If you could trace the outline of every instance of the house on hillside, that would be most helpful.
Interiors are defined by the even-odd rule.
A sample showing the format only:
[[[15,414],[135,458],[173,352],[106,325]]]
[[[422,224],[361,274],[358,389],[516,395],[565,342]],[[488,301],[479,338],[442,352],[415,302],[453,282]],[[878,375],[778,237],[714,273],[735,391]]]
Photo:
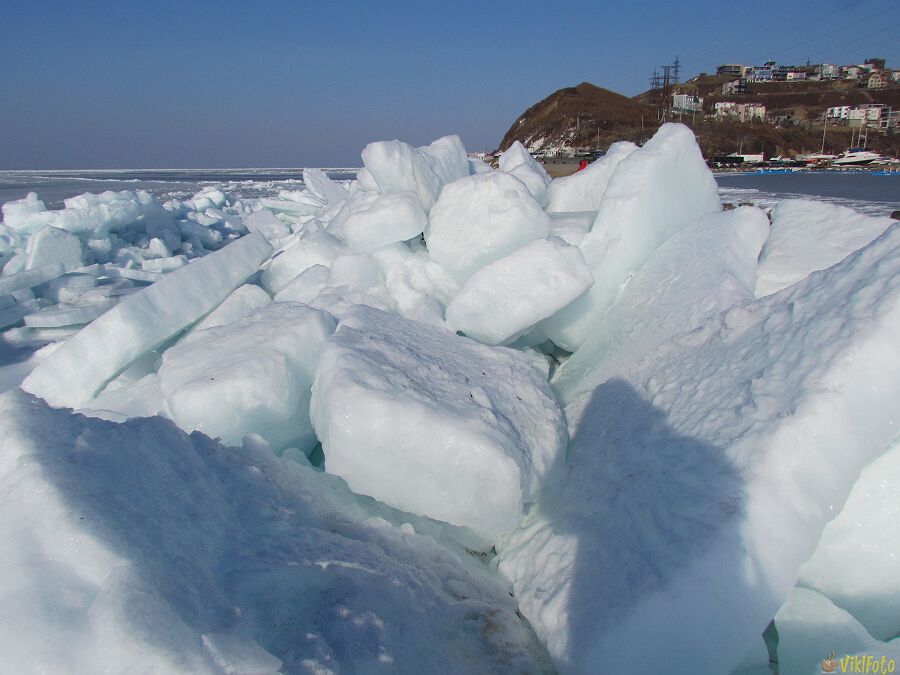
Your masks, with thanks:
[[[725,83],[722,87],[722,95],[742,94],[747,92],[747,81],[744,77],[743,78]]]
[[[758,66],[753,66],[747,74],[746,79],[751,82],[765,82],[773,80],[773,71],[772,67]]]
[[[886,87],[886,83],[883,75],[879,72],[874,72],[870,74],[863,80],[867,89],[881,89]]]
[[[745,72],[745,66],[741,64],[723,64],[718,66],[717,71],[717,75],[724,75],[738,77],[742,77]]]
[[[817,66],[817,71],[820,79],[836,79],[839,75],[839,67],[833,64],[824,64],[824,63]]]
[[[723,101],[714,103],[714,114],[715,118],[720,120],[727,119],[733,119],[742,123],[751,121],[755,119],[760,121],[765,120],[766,114],[766,106],[760,103],[739,103],[732,101]]]
[[[703,108],[703,97],[700,97],[688,94],[674,94],[672,108],[673,112],[685,112],[689,113],[702,112]]]
[[[843,79],[859,79],[865,70],[861,66],[855,65],[851,66],[842,66],[840,70]]]

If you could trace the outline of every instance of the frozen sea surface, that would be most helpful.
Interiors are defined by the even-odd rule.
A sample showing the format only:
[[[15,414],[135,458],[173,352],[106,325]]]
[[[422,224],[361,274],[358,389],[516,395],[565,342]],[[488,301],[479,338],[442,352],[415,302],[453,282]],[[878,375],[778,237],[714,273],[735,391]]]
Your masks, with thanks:
[[[64,199],[88,192],[100,193],[109,190],[143,190],[163,200],[171,198],[186,198],[208,186],[221,186],[244,197],[255,197],[274,194],[283,189],[296,190],[303,188],[302,168],[244,168],[240,169],[151,169],[105,170],[20,170],[0,171],[0,204],[25,197],[28,192],[36,191],[48,208],[60,208]],[[324,170],[329,177],[338,181],[355,179],[356,168],[329,168]]]
[[[823,173],[797,173],[784,174],[722,174],[716,176],[723,202],[737,202],[748,201],[762,207],[769,207],[784,199],[811,198],[849,207],[866,214],[875,216],[888,215],[900,208],[900,174],[886,175],[876,175],[866,172],[841,174]]]

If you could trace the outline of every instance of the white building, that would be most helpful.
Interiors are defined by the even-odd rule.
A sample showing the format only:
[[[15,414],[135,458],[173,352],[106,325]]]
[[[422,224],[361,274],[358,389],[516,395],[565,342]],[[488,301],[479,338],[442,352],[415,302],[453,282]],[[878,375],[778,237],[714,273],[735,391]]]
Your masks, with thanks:
[[[766,106],[760,103],[739,103],[731,101],[721,101],[714,104],[715,117],[719,119],[732,118],[743,123],[756,119],[760,120],[764,120],[766,115]]]
[[[823,64],[818,65],[818,72],[820,79],[833,79],[838,77],[839,73],[839,68],[834,64]]]
[[[826,110],[826,117],[833,119],[840,120],[846,120],[851,109],[851,106],[834,106],[836,107],[831,107]]]
[[[697,112],[702,112],[703,108],[703,97],[700,97],[688,94],[673,94],[673,111],[678,112],[686,112],[690,113]]]

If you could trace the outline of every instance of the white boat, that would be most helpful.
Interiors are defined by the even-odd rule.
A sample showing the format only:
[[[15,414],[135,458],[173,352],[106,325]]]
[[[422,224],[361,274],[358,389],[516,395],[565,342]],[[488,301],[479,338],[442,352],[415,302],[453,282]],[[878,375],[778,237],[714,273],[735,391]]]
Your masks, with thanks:
[[[813,163],[829,161],[835,160],[837,156],[832,154],[824,154],[826,153],[815,153],[799,155],[795,159],[812,164]]]
[[[882,160],[883,158],[880,154],[860,148],[850,148],[833,161],[834,166],[848,166],[865,165],[873,162]]]

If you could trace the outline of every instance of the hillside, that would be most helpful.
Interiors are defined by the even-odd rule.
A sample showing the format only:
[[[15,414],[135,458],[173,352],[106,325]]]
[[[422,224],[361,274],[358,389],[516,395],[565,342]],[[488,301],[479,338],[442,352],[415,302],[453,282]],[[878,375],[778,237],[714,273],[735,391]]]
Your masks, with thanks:
[[[699,115],[694,119],[669,115],[668,121],[681,121],[693,129],[705,156],[733,153],[742,148],[744,152],[764,152],[767,157],[820,150],[822,142],[822,126],[813,121],[829,106],[881,103],[900,109],[900,87],[895,86],[880,90],[862,89],[853,82],[840,80],[820,82],[752,83],[747,94],[722,96],[721,84],[731,78],[702,75],[683,83],[678,90],[703,96],[705,112],[711,112],[716,101],[763,102],[770,112],[789,112],[801,123],[785,126],[758,122],[743,124],[730,121],[705,120]],[[651,137],[658,127],[656,110],[650,103],[650,91],[630,98],[586,82],[577,86],[560,89],[522,113],[505,134],[499,146],[502,151],[517,139],[527,147],[578,146],[606,148],[614,141],[625,140],[642,143]],[[869,132],[867,147],[892,156],[900,156],[900,134],[873,130]],[[849,127],[828,126],[824,150],[838,153],[850,146],[852,131]]]
[[[504,150],[517,139],[527,147],[568,146],[596,146],[599,131],[601,147],[606,147],[615,140],[641,132],[642,116],[644,124],[655,126],[655,113],[650,106],[622,95],[586,82],[576,86],[559,89],[527,110],[518,117],[500,142],[499,149]]]

